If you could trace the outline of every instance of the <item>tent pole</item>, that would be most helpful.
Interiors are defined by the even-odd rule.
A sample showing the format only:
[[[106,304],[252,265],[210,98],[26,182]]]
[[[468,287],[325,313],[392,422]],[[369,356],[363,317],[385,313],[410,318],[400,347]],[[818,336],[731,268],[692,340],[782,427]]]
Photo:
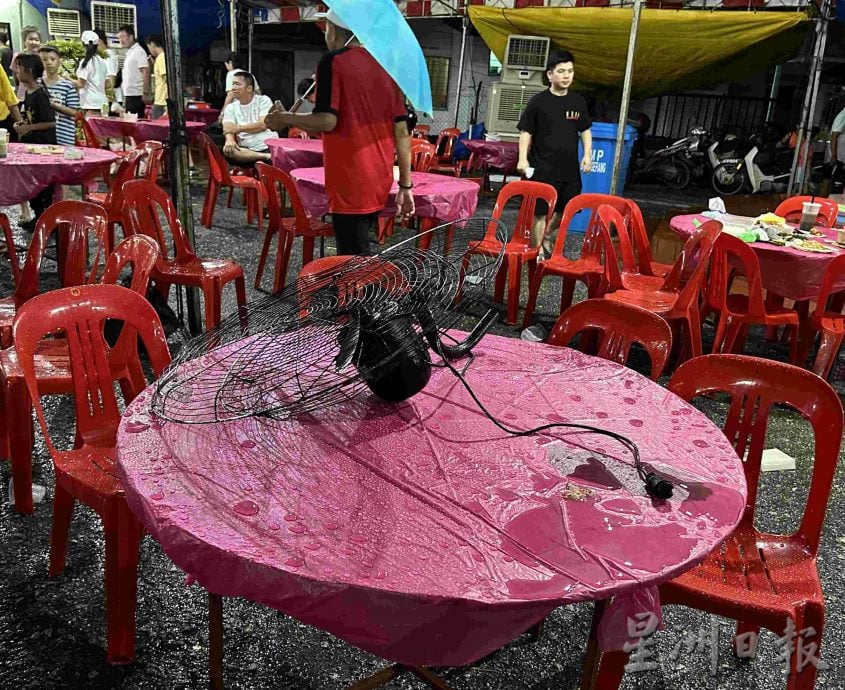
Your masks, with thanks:
[[[634,0],[633,13],[629,41],[619,118],[617,129],[617,135],[612,174],[610,194],[615,196],[618,186],[618,178],[621,166],[625,131],[630,101],[631,86],[638,33],[638,28],[642,6],[642,0]]]
[[[254,32],[254,14],[251,8],[249,10],[250,13],[248,27],[248,71],[254,74],[253,69],[253,54]]]
[[[458,125],[462,96],[462,87],[465,62],[466,42],[467,37],[468,19],[465,13],[462,16],[462,28],[460,54],[459,58],[458,77],[456,99],[454,123],[456,129]]]
[[[169,156],[171,187],[171,195],[178,211],[179,219],[190,243],[194,246],[194,228],[189,183],[187,137],[184,112],[185,108],[183,95],[182,62],[179,32],[178,4],[169,0],[160,0],[163,28],[163,37],[166,67],[166,77],[168,90],[167,107],[170,128],[169,139]],[[197,333],[201,332],[199,293],[196,288],[187,289],[188,322],[191,332]]]
[[[230,52],[237,52],[237,0],[230,0]]]
[[[811,130],[826,45],[828,26],[825,18],[829,9],[829,4],[827,0],[823,0],[820,10],[820,16],[817,20],[814,52],[812,57],[808,84],[802,109],[801,125],[798,132],[792,168],[787,189],[788,194],[799,192],[806,187],[807,182],[805,173],[807,166],[811,162],[812,154],[809,144],[809,134]]]
[[[779,90],[782,73],[782,66],[779,64],[775,66],[772,82],[770,90],[769,99],[766,116],[766,122],[771,121]]]

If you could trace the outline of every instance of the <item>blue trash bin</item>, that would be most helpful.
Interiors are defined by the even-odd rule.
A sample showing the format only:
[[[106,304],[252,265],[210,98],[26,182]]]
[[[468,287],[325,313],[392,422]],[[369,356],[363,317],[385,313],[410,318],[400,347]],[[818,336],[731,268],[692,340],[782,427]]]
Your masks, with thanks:
[[[588,174],[582,173],[582,193],[610,193],[612,173],[616,145],[617,125],[613,123],[600,123],[592,123],[592,171]],[[617,194],[622,195],[632,148],[637,135],[636,130],[630,126],[626,126],[623,142],[624,147],[618,179]],[[568,232],[585,232],[589,219],[589,213],[578,213],[569,225]],[[584,152],[579,142],[579,161]]]

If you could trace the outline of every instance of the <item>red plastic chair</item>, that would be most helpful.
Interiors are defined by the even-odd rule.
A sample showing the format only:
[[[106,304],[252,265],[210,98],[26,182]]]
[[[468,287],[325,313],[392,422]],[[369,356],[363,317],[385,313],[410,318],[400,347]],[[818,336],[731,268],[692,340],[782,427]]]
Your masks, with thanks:
[[[821,377],[827,379],[836,360],[845,335],[845,316],[841,311],[841,305],[837,311],[830,297],[835,296],[841,299],[843,290],[835,289],[835,285],[845,279],[845,255],[841,255],[830,261],[823,277],[815,309],[810,316],[802,321],[800,342],[797,362],[803,366],[818,333],[820,337],[818,350],[811,370]]]
[[[106,211],[108,217],[107,252],[111,252],[115,246],[116,238],[115,230],[117,225],[122,224],[123,204],[124,206],[123,189],[124,183],[136,177],[142,158],[147,157],[149,160],[150,154],[140,149],[129,151],[129,155],[122,159],[111,183],[108,192],[104,193],[98,192],[90,192],[85,195],[85,200],[101,205]]]
[[[650,243],[641,210],[637,204],[632,199],[625,199],[629,210],[624,215],[628,224],[628,229],[635,247],[639,274],[646,276],[666,277],[673,265],[654,261],[652,256]]]
[[[32,449],[33,445],[31,402],[14,347],[0,350],[0,435],[4,456],[11,461],[16,509],[22,513],[32,513]],[[151,272],[158,254],[158,247],[152,239],[142,236],[135,236],[123,240],[109,257],[105,265],[102,282],[106,284],[116,283],[125,267],[131,267],[132,275],[130,289],[145,296]],[[45,394],[72,393],[71,368],[66,340],[61,337],[44,340],[39,346],[36,361],[36,372],[40,390]],[[110,362],[114,380],[119,382],[124,393],[134,388],[140,390],[146,385],[140,361],[137,355],[137,339],[131,330],[123,329],[114,345]]]
[[[430,172],[435,173],[444,173],[460,177],[463,171],[468,169],[469,160],[461,160],[457,161],[453,160],[453,153],[455,145],[458,142],[461,132],[458,128],[445,128],[439,134],[435,144],[435,159],[430,168]]]
[[[685,244],[681,254],[658,290],[642,289],[627,289],[615,261],[605,261],[605,278],[607,285],[606,299],[642,307],[662,317],[671,323],[679,321],[686,335],[680,355],[681,361],[687,356],[696,357],[702,354],[699,300],[702,283],[705,277],[710,256],[722,226],[718,221],[707,221],[695,232]],[[612,248],[609,232],[604,229],[603,238],[607,252]],[[682,278],[688,275],[686,283],[682,285]],[[600,207],[599,216],[603,215]]]
[[[283,171],[266,163],[257,163],[256,167],[261,181],[264,186],[269,216],[268,226],[258,265],[254,288],[259,289],[273,236],[278,236],[273,288],[274,293],[281,290],[285,285],[290,255],[294,239],[298,237],[302,237],[302,251],[303,267],[313,260],[314,247],[316,238],[324,242],[325,238],[334,236],[333,226],[307,216],[295,185],[289,175]],[[283,217],[280,189],[286,193],[294,213],[294,217]]]
[[[14,285],[17,285],[20,277],[21,271],[13,236],[10,224],[6,215],[0,212],[0,229],[2,229],[6,253],[12,273]]]
[[[231,190],[238,188],[243,190],[246,199],[247,223],[252,223],[253,216],[257,218],[258,227],[260,231],[263,223],[264,207],[262,186],[259,179],[245,175],[230,174],[227,162],[215,143],[204,133],[200,133],[198,137],[199,142],[206,154],[209,165],[209,178],[200,222],[209,229],[212,225],[215,208],[220,189],[225,187]],[[228,202],[231,203],[231,195]]]
[[[156,289],[167,300],[171,284],[200,288],[203,294],[205,311],[205,327],[208,331],[220,323],[221,317],[223,287],[230,282],[234,282],[238,307],[242,315],[246,304],[244,275],[242,267],[232,259],[206,259],[197,257],[183,230],[174,205],[165,191],[146,180],[131,180],[124,185],[125,208],[124,213],[124,227],[132,234],[143,234],[153,238],[158,244],[161,255],[153,272]],[[167,233],[172,237],[174,257],[169,254]]]
[[[766,305],[764,299],[759,262],[754,250],[740,239],[724,233],[717,239],[711,259],[710,274],[705,291],[705,310],[716,312],[719,316],[712,351],[741,353],[750,324],[759,324],[772,327],[786,326],[791,333],[790,360],[794,365],[797,361],[797,341],[799,317],[795,310],[770,304]],[[738,275],[744,276],[748,284],[747,295],[729,293],[733,278]]]
[[[288,131],[288,138],[292,138],[311,139],[312,137],[309,133],[302,129],[297,127],[290,127]]]
[[[492,216],[496,221],[500,218],[508,202],[515,197],[521,197],[521,203],[511,236],[505,245],[503,262],[495,279],[494,301],[498,303],[503,301],[506,280],[508,285],[507,310],[506,323],[516,325],[519,306],[522,267],[527,264],[530,284],[537,268],[537,259],[539,247],[530,247],[531,231],[533,226],[537,201],[544,200],[548,205],[546,225],[550,222],[557,196],[556,190],[550,185],[538,182],[516,181],[504,185],[499,192]],[[484,238],[467,252],[467,256],[474,253],[497,257],[503,246],[497,237],[498,223],[490,222]]]
[[[539,264],[529,285],[529,295],[523,321],[523,328],[530,326],[543,278],[550,274],[562,277],[562,287],[560,313],[565,312],[572,304],[576,282],[581,281],[587,285],[589,298],[603,295],[602,277],[604,272],[602,259],[603,244],[598,226],[597,209],[602,205],[608,205],[623,215],[630,210],[626,200],[621,197],[595,193],[579,194],[569,201],[564,210],[552,254]],[[564,253],[566,235],[570,222],[579,213],[590,214],[579,258],[574,260],[567,258]],[[626,249],[623,259],[626,273],[634,270],[633,252]],[[617,234],[621,231],[627,241],[625,222],[614,224]],[[631,243],[626,242],[625,248]]]
[[[76,133],[75,142],[76,146],[87,148],[102,148],[102,144],[94,132],[92,127],[87,121],[82,113],[78,112],[75,117]]]
[[[642,308],[601,299],[588,299],[571,307],[559,317],[546,341],[551,345],[566,346],[579,333],[587,331],[597,331],[602,335],[597,353],[599,357],[622,364],[626,363],[632,344],[638,343],[648,352],[651,362],[651,378],[656,381],[662,373],[671,350],[672,340],[671,330],[664,319]]]
[[[121,286],[98,285],[63,289],[37,296],[22,308],[14,323],[15,346],[28,390],[54,464],[56,477],[49,574],[54,577],[63,569],[67,547],[69,525],[75,501],[80,501],[94,510],[103,522],[105,541],[105,578],[108,662],[127,663],[133,661],[135,648],[135,616],[139,551],[143,529],[127,505],[115,468],[116,434],[121,415],[114,392],[110,361],[116,354],[106,346],[102,330],[106,319],[115,319],[126,323],[142,341],[157,377],[170,362],[165,334],[155,310],[145,298]],[[70,355],[72,388],[76,404],[77,442],[72,450],[59,450],[53,443],[40,399],[43,392],[37,376],[38,349],[44,336],[58,331],[64,333]],[[130,399],[142,391],[132,389]]]
[[[426,173],[430,172],[435,156],[435,146],[423,140],[415,140],[416,143],[413,144],[411,150],[411,167],[412,171]]]
[[[775,214],[784,218],[787,222],[799,224],[804,202],[814,202],[820,204],[821,207],[816,222],[816,226],[821,227],[834,227],[838,216],[838,205],[830,199],[811,196],[794,196],[787,199],[780,203],[775,210]]]
[[[160,141],[148,140],[137,145],[136,150],[142,151],[141,161],[139,161],[139,170],[140,164],[146,157],[146,168],[143,177],[152,182],[157,182],[161,169],[162,162],[165,151],[163,146]]]
[[[736,634],[756,633],[762,626],[782,636],[790,619],[797,633],[814,629],[798,641],[805,647],[812,643],[820,647],[823,635],[825,605],[816,563],[820,537],[837,463],[843,428],[843,410],[838,396],[827,383],[810,372],[782,363],[739,355],[709,355],[686,362],[675,372],[667,388],[687,401],[722,391],[730,396],[730,407],[724,431],[743,460],[748,490],[746,508],[738,528],[700,565],[660,587],[661,604],[680,604],[737,620]],[[809,493],[802,521],[794,535],[760,533],[754,526],[760,468],[770,410],[777,405],[791,407],[812,424],[816,448]],[[622,651],[605,654],[598,665],[597,645],[591,643],[585,669],[596,669],[593,685],[583,687],[612,690],[620,685],[626,656]],[[797,667],[797,655],[793,649],[787,687],[791,690],[809,690],[815,687],[816,666],[809,662],[800,672]]]
[[[429,135],[430,131],[430,125],[426,124],[419,124],[414,127],[412,134],[412,138],[427,139]]]
[[[38,219],[14,293],[9,297],[0,299],[0,348],[9,348],[13,342],[11,328],[15,313],[26,301],[39,294],[42,263],[47,246],[54,235],[58,238],[59,277],[63,286],[79,285],[95,280],[107,255],[106,248],[107,222],[104,210],[98,205],[81,201],[65,200],[52,205]],[[93,248],[93,257],[89,260],[89,248]]]

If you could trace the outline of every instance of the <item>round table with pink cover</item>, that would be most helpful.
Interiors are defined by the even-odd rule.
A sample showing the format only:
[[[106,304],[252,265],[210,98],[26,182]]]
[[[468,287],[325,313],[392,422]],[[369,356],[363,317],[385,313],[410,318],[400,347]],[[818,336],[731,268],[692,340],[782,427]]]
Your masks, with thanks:
[[[193,108],[189,106],[184,109],[184,116],[186,121],[193,121],[202,122],[209,126],[218,120],[220,115],[220,109],[210,108]],[[150,119],[152,111],[152,106],[148,104],[145,108],[145,118]]]
[[[63,153],[44,155],[27,152],[28,145],[16,143],[8,144],[8,156],[0,160],[0,206],[12,206],[28,200],[49,185],[71,185],[80,184],[107,171],[111,165],[117,158],[116,154],[106,150],[83,148],[76,149],[84,156],[80,159],[66,159]]]
[[[450,176],[416,172],[411,172],[416,210],[414,215],[419,218],[427,219],[437,222],[452,222],[473,217],[478,201],[479,186],[476,182]],[[325,189],[325,169],[321,167],[293,169],[290,173],[308,215],[315,218],[324,215],[329,212],[327,195]],[[399,186],[394,182],[387,202],[386,211],[395,210],[395,201]]]
[[[818,296],[823,276],[831,260],[844,252],[831,242],[837,239],[835,229],[825,228],[815,228],[823,232],[822,238],[833,252],[829,253],[808,252],[796,248],[775,245],[767,242],[755,242],[750,244],[759,260],[762,285],[766,291],[785,298],[797,301],[811,300]],[[710,219],[700,214],[674,216],[670,222],[671,229],[683,240],[688,239],[696,229],[696,222],[702,223]],[[845,278],[836,284],[835,291],[845,290]]]
[[[321,139],[283,138],[271,138],[265,142],[270,149],[272,157],[272,165],[288,173],[295,169],[302,168],[323,167],[323,143]]]
[[[474,154],[481,163],[506,173],[515,172],[518,160],[518,142],[499,142],[483,140],[465,140],[461,142]]]
[[[158,141],[164,143],[169,139],[169,121],[166,117],[155,120],[142,120],[132,121],[114,117],[107,117],[90,116],[86,118],[96,136],[102,139],[117,138],[123,139],[131,137],[138,143],[149,140]],[[205,122],[185,121],[189,140],[195,139],[199,133],[205,130],[208,126]]]
[[[131,509],[174,562],[214,596],[247,597],[325,630],[373,654],[411,666],[470,664],[509,642],[559,606],[587,600],[614,600],[605,608],[598,635],[605,649],[617,649],[628,640],[625,618],[643,612],[660,613],[656,585],[696,565],[734,529],[744,511],[746,488],[742,464],[722,432],[699,411],[648,379],[620,365],[562,348],[488,335],[476,347],[473,361],[459,363],[471,388],[501,423],[519,429],[566,421],[603,427],[636,441],[645,464],[674,482],[675,495],[664,502],[648,498],[627,450],[608,437],[562,428],[520,438],[501,431],[482,413],[456,377],[445,368],[436,368],[425,390],[404,403],[386,404],[365,392],[336,407],[280,421],[252,417],[223,423],[185,424],[164,421],[151,412],[152,389],[147,390],[126,409],[118,434],[117,468]],[[181,366],[229,369],[223,350]]]

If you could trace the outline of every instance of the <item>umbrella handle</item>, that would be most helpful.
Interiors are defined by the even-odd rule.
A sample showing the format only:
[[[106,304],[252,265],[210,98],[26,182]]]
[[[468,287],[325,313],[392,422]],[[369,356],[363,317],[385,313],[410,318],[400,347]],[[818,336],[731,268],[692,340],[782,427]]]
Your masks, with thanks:
[[[316,87],[316,80],[314,80],[305,93],[298,98],[287,112],[290,113],[296,113],[310,94]],[[349,37],[344,45],[345,48],[355,39],[354,35]],[[283,109],[282,105],[279,100],[274,103]]]

